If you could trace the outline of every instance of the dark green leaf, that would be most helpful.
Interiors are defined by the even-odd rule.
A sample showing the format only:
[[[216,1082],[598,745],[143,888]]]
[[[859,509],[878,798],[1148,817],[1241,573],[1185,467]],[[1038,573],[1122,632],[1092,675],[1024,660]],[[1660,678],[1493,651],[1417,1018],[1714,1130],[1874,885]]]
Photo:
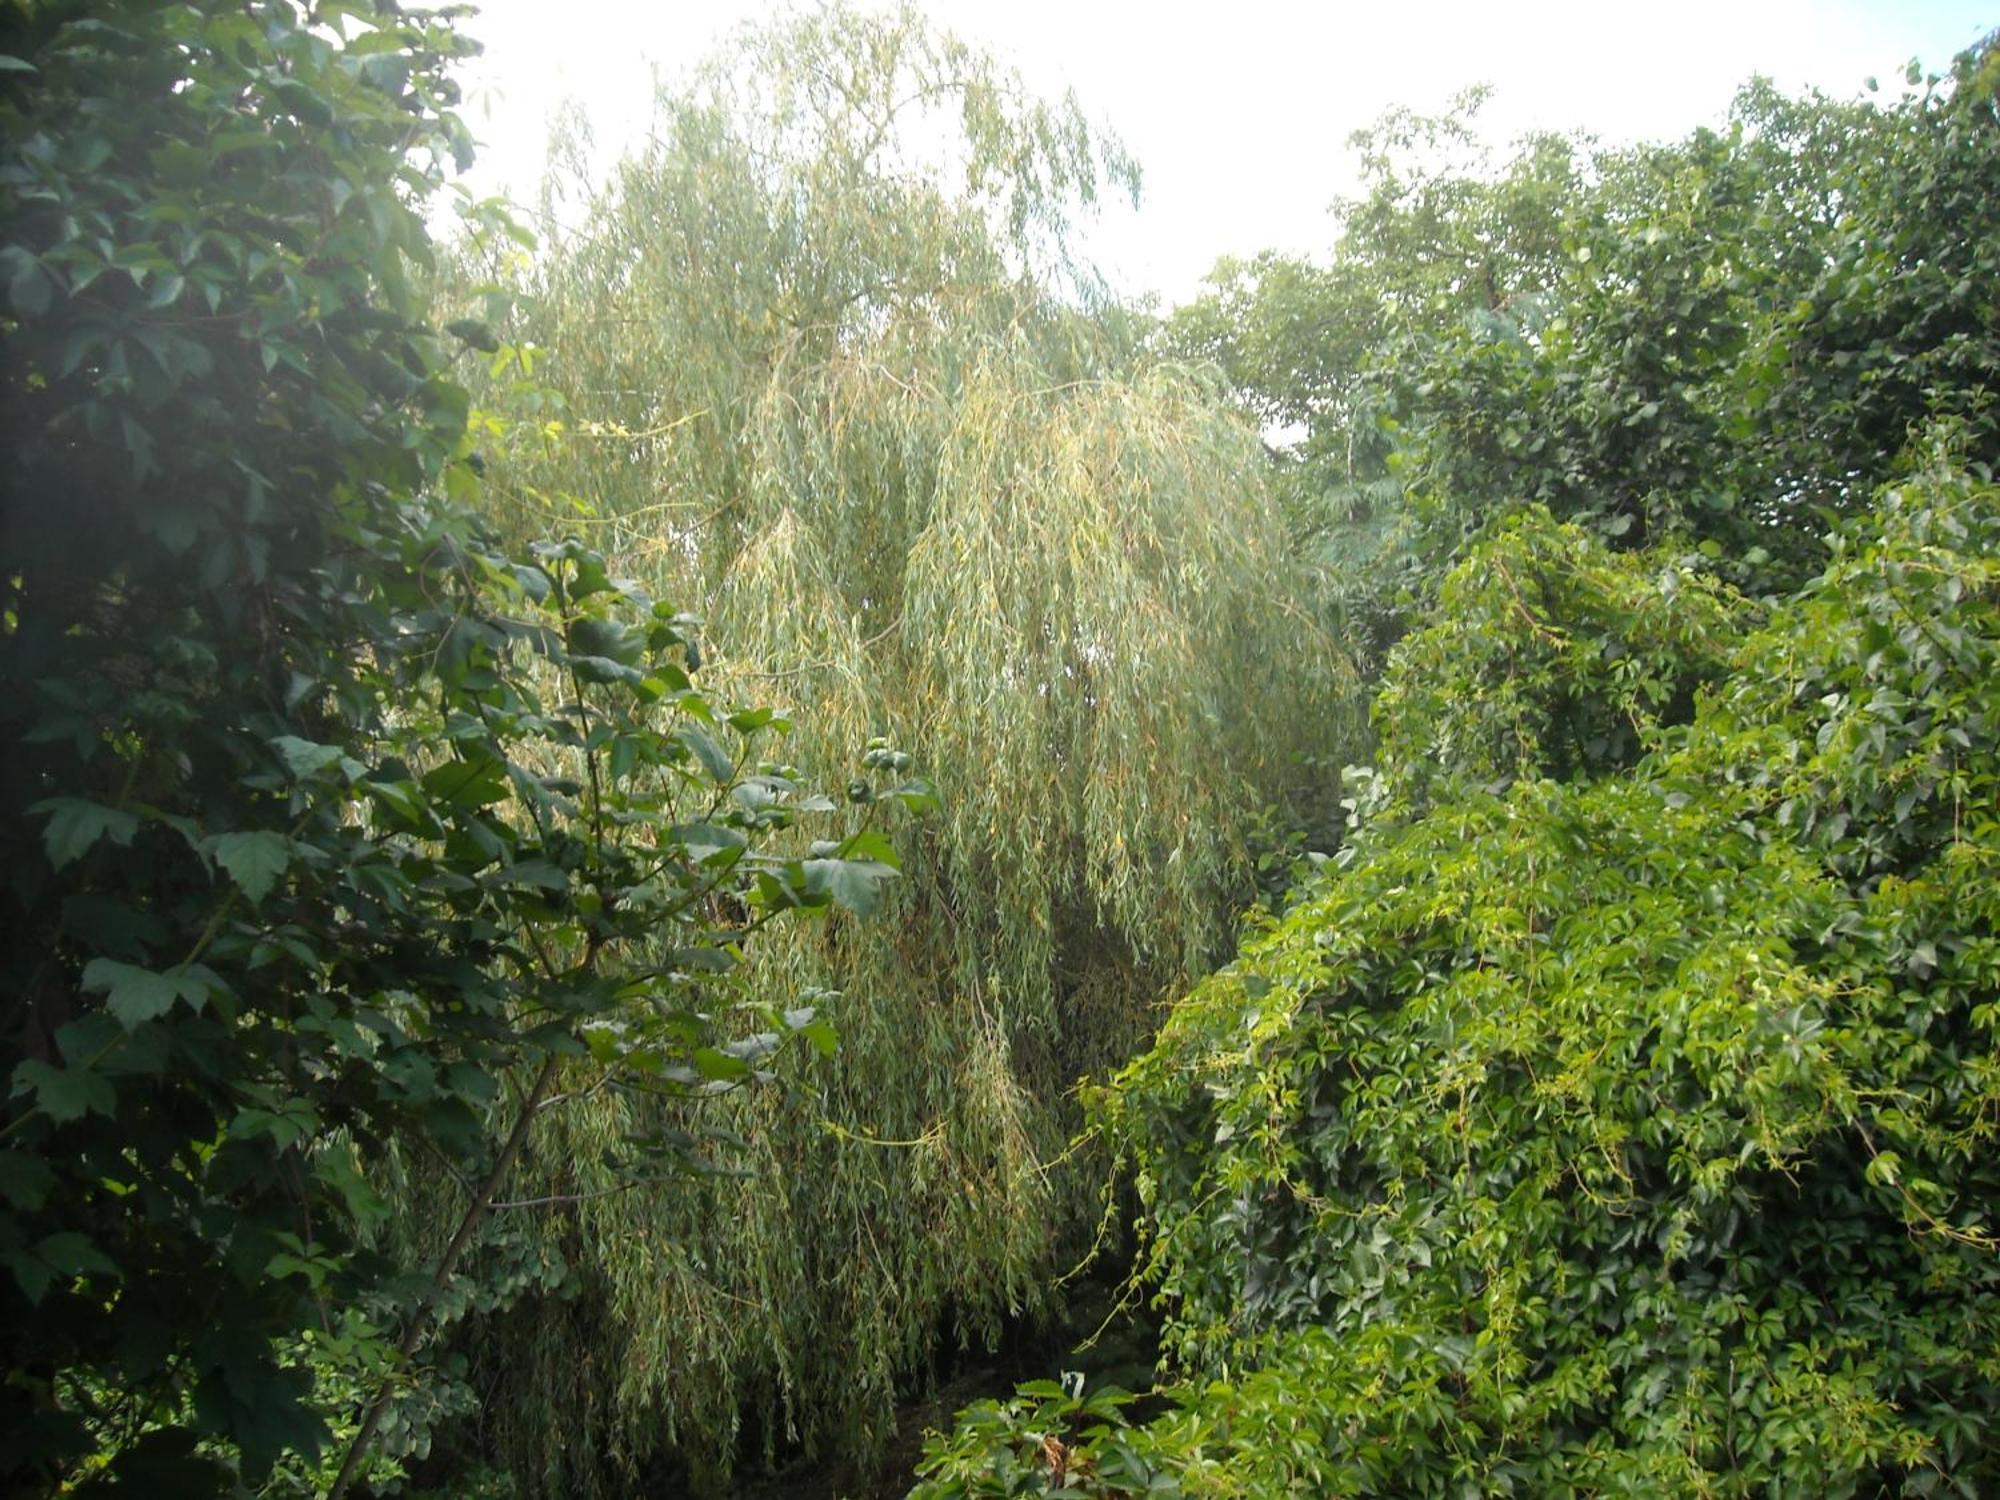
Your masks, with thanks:
[[[288,868],[292,859],[291,842],[285,835],[269,831],[231,833],[218,836],[210,843],[214,857],[254,904],[260,903]]]
[[[36,802],[28,810],[49,815],[44,832],[44,845],[51,863],[59,870],[80,858],[101,838],[108,838],[116,845],[129,845],[138,830],[140,820],[136,814],[77,798],[59,797]]]
[[[834,903],[863,917],[873,916],[880,907],[883,883],[897,876],[895,867],[879,861],[860,859],[811,859],[804,862],[808,893],[829,896]]]
[[[55,1175],[41,1157],[20,1151],[0,1150],[0,1195],[16,1208],[32,1212],[40,1208],[55,1185]]]
[[[277,749],[292,773],[299,780],[307,780],[340,762],[344,753],[338,746],[320,744],[289,735],[276,737],[270,742]]]
[[[108,1009],[128,1031],[168,1013],[177,1000],[185,999],[191,1007],[199,1011],[208,998],[208,986],[202,973],[195,969],[179,970],[164,974],[99,957],[86,965],[82,978],[85,991],[106,994]]]
[[[473,349],[485,353],[492,353],[498,350],[500,343],[486,323],[472,319],[459,319],[446,324],[447,331]]]
[[[677,730],[677,737],[692,750],[712,779],[719,785],[727,785],[735,775],[735,763],[702,726],[690,724]]]
[[[55,1123],[63,1124],[90,1112],[110,1117],[115,1111],[116,1096],[110,1083],[101,1075],[83,1066],[57,1067],[35,1060],[21,1062],[14,1070],[11,1091],[13,1097],[31,1093],[38,1107]]]
[[[48,311],[53,299],[53,284],[40,263],[32,259],[26,259],[17,268],[9,281],[8,292],[9,303],[16,316],[23,318],[35,318]]]

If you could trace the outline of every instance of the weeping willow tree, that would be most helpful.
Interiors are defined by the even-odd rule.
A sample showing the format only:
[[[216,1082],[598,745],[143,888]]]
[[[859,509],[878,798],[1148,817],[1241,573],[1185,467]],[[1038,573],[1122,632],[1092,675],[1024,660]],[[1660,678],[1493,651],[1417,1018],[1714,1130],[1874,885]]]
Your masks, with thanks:
[[[1156,999],[1221,957],[1250,888],[1245,826],[1349,730],[1341,666],[1301,596],[1256,440],[1202,375],[1148,353],[1141,323],[1110,300],[1072,252],[1072,228],[1104,192],[1137,192],[1135,168],[1069,101],[1045,103],[989,59],[914,17],[824,9],[754,31],[659,104],[649,143],[585,201],[547,189],[544,253],[496,275],[521,308],[488,396],[500,401],[519,349],[540,348],[545,422],[493,455],[494,489],[518,510],[571,518],[656,590],[703,612],[712,679],[790,711],[800,726],[786,752],[802,766],[842,767],[876,734],[904,747],[939,789],[940,811],[903,832],[906,875],[873,923],[842,922],[758,960],[758,981],[779,990],[837,989],[838,1056],[703,1114],[738,1138],[729,1175],[628,1192],[602,1160],[667,1106],[606,1092],[555,1112],[521,1197],[570,1200],[542,1210],[533,1233],[577,1270],[578,1295],[543,1300],[482,1331],[492,1443],[523,1482],[563,1494],[617,1491],[658,1460],[714,1482],[746,1451],[879,1452],[897,1396],[941,1346],[993,1340],[1008,1319],[1049,1313],[1052,1277],[1089,1245],[1100,1185],[1065,1157],[1076,1077],[1123,1059],[1147,1032]]]

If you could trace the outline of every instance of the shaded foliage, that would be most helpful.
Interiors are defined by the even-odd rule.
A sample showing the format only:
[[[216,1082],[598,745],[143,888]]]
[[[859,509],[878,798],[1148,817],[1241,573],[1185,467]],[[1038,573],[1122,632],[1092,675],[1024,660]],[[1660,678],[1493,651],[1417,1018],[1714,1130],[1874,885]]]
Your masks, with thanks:
[[[483,1222],[537,1116],[572,1088],[728,1091],[761,1074],[787,1035],[831,1045],[822,1018],[732,988],[741,942],[774,915],[863,899],[893,869],[888,841],[864,830],[802,858],[764,847],[798,815],[833,811],[751,748],[783,727],[766,711],[724,716],[690,686],[690,624],[572,540],[508,554],[460,502],[478,488],[450,349],[412,288],[430,263],[421,203],[467,149],[446,70],[468,49],[450,20],[381,4],[43,6],[6,12],[0,85],[0,213],[10,225],[0,357],[6,460],[0,467],[0,714],[7,1103],[0,1126],[0,1308],[9,1371],[0,1393],[0,1471],[11,1491],[341,1489],[360,1473],[387,1479],[464,1395],[418,1359],[430,1327],[478,1294]],[[441,1243],[423,1262],[393,1256],[384,1186],[417,1154],[439,1162],[460,1188],[433,1200]],[[627,1171],[678,1159],[672,1138],[621,1142]]]

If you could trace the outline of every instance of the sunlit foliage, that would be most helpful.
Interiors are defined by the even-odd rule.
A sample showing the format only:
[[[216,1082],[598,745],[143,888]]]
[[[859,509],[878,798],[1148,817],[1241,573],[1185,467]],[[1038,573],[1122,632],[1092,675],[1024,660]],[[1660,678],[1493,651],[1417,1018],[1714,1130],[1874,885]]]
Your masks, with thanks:
[[[1318,407],[1301,465],[1335,484],[1342,429],[1380,459],[1410,631],[1385,654],[1374,762],[1348,774],[1351,838],[1334,863],[1172,1010],[1152,1047],[1093,1094],[1095,1118],[1137,1175],[1148,1245],[1142,1281],[1167,1311],[1167,1409],[1134,1426],[1123,1395],[1038,1385],[972,1409],[928,1447],[922,1498],[1050,1494],[1981,1494],[1993,1489],[2000,1271],[1993,1150],[2000,899],[2000,512],[1992,403],[2000,239],[1990,212],[1999,130],[1991,49],[1888,108],[1745,92],[1733,132],[1605,156],[1562,189],[1561,257],[1494,259],[1529,278],[1520,305],[1482,296],[1478,277],[1367,258],[1385,222],[1414,242],[1476,246],[1496,221],[1538,244],[1531,154],[1487,185],[1405,194],[1392,173],[1351,225],[1328,286],[1382,283],[1394,335]],[[1307,327],[1308,281],[1271,262],[1241,305],[1259,344],[1217,346],[1280,378],[1276,399],[1320,400],[1265,319]],[[1412,337],[1403,294],[1462,305]]]
[[[1986,1425],[1999,1393],[2000,1257],[1990,1143],[2000,1096],[1993,996],[2000,980],[1999,493],[1942,469],[1884,495],[1879,512],[1840,534],[1826,575],[1740,640],[1693,720],[1627,772],[1572,782],[1527,767],[1502,791],[1474,761],[1425,816],[1374,825],[1349,862],[1175,1008],[1155,1047],[1109,1084],[1099,1116],[1137,1169],[1178,1368],[1225,1383],[1183,1391],[1173,1412],[1138,1431],[1033,1391],[935,1445],[929,1497],[1046,1493],[1033,1435],[1053,1431],[1103,1494],[1429,1494],[1478,1492],[1983,1493],[1995,1482]],[[1518,533],[1474,549],[1465,574],[1527,563]],[[1523,618],[1497,628],[1524,648],[1550,623],[1608,640],[1601,621]],[[1435,748],[1434,731],[1404,724],[1401,743]],[[1578,568],[1642,572],[1601,555]]]
[[[523,344],[541,348],[543,435],[494,440],[493,473],[515,516],[572,514],[658,586],[704,607],[719,679],[800,711],[790,754],[803,765],[843,763],[870,734],[890,736],[937,785],[941,806],[906,849],[910,880],[889,899],[887,941],[856,945],[838,925],[758,966],[773,996],[824,984],[840,990],[841,1057],[805,1087],[734,1111],[736,1178],[668,1194],[597,1198],[551,1219],[546,1233],[575,1256],[583,1295],[493,1329],[489,1357],[511,1377],[498,1434],[520,1467],[558,1488],[618,1485],[619,1467],[677,1447],[697,1468],[726,1469],[745,1418],[767,1424],[768,1439],[865,1452],[883,1439],[898,1382],[921,1370],[935,1342],[990,1339],[1005,1318],[1048,1308],[1048,1282],[1098,1216],[1091,1178],[1053,1170],[1073,1122],[1064,1095],[1079,1074],[1115,1063],[1146,1031],[1153,999],[1221,957],[1251,882],[1242,828],[1348,728],[1343,670],[1305,603],[1250,432],[1197,373],[1151,357],[1069,257],[1067,227],[1101,193],[1131,187],[1129,164],[1069,103],[1042,104],[988,60],[913,17],[827,10],[759,30],[661,102],[648,147],[620,166],[606,192],[567,213],[543,258],[484,270],[518,307],[489,399],[507,401]],[[548,1192],[594,1192],[594,1148],[632,1123],[610,1104],[573,1112],[563,1156],[541,1166]]]

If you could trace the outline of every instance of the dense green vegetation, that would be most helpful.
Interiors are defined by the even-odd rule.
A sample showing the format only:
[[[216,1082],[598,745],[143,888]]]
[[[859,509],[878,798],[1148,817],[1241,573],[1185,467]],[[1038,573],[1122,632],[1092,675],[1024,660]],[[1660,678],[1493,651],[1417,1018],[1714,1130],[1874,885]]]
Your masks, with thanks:
[[[1995,999],[2000,853],[2000,492],[1993,484],[2000,289],[2000,134],[1991,51],[1914,99],[1880,110],[1746,93],[1737,130],[1578,166],[1561,142],[1538,142],[1494,178],[1405,181],[1385,164],[1328,270],[1265,262],[1182,315],[1175,336],[1209,343],[1259,409],[1307,425],[1285,480],[1330,569],[1355,547],[1403,561],[1404,591],[1343,598],[1358,638],[1400,636],[1374,694],[1375,759],[1347,775],[1350,835],[1338,858],[1172,1011],[1151,1048],[1095,1092],[1092,1113],[1138,1181],[1147,1246],[1140,1282],[1167,1312],[1168,1409],[1131,1426],[1124,1396],[1031,1385],[932,1441],[919,1494],[1986,1494],[1996,1483]]]
[[[867,1454],[890,1436],[896,1399],[939,1340],[990,1342],[1008,1320],[1049,1311],[1051,1281],[1086,1252],[1100,1211],[1094,1173],[1047,1171],[1078,1123],[1066,1096],[1077,1077],[1123,1061],[1146,1035],[1148,1003],[1213,966],[1252,887],[1242,825],[1352,729],[1338,657],[1316,627],[1249,434],[1200,374],[1140,349],[1124,317],[1063,269],[1070,219],[1130,170],[1071,106],[1041,105],[991,63],[907,13],[868,18],[830,11],[760,31],[661,102],[648,147],[554,235],[547,255],[479,266],[484,296],[510,306],[494,385],[515,379],[520,347],[545,351],[531,396],[543,424],[491,457],[490,481],[517,515],[570,514],[663,595],[703,601],[713,677],[780,706],[800,724],[789,752],[807,766],[840,765],[869,734],[891,737],[936,780],[942,806],[901,841],[909,872],[862,943],[840,922],[766,945],[752,981],[774,1006],[806,987],[840,990],[841,1060],[808,1094],[768,1091],[733,1102],[725,1123],[750,1144],[731,1164],[749,1175],[682,1192],[594,1199],[538,1221],[581,1278],[580,1296],[537,1301],[482,1333],[511,1369],[489,1412],[491,1441],[558,1494],[619,1493],[654,1452],[677,1449],[700,1470],[727,1471],[740,1440]],[[597,1193],[596,1146],[639,1119],[624,1100],[602,1099],[555,1123],[567,1151],[536,1166],[539,1194]]]
[[[1112,1082],[1098,1108],[1139,1174],[1176,1364],[1223,1382],[1183,1393],[1173,1415],[1079,1445],[1101,1494],[1155,1494],[1162,1474],[1194,1494],[1962,1492],[1990,1489],[2000,1283],[1992,1221],[2000,823],[1995,814],[1998,491],[1943,469],[1886,491],[1878,512],[1844,530],[1824,576],[1755,624],[1705,595],[1686,615],[1733,643],[1721,684],[1631,769],[1598,777],[1490,776],[1484,704],[1399,693],[1434,660],[1427,630],[1397,652],[1388,680],[1380,800],[1346,863],[1175,1009],[1153,1049]],[[1529,602],[1472,614],[1500,644],[1532,657],[1550,634],[1603,650],[1690,583],[1682,568],[1651,553],[1615,558],[1533,511],[1474,550],[1443,592],[1461,599],[1486,575],[1513,574]],[[976,1416],[937,1457],[932,1496],[1042,1493],[1027,1429],[1067,1433],[1068,1413],[1033,1402]],[[1419,817],[1394,813],[1417,766],[1432,807]],[[1472,749],[1443,784],[1429,778],[1460,741]]]
[[[486,1223],[540,1117],[582,1094],[704,1095],[753,1083],[790,1036],[832,1046],[807,996],[774,1007],[735,979],[744,941],[773,918],[830,905],[872,906],[895,853],[867,813],[927,794],[871,770],[844,816],[757,750],[783,726],[766,709],[725,715],[690,685],[689,623],[572,540],[504,553],[471,508],[466,395],[409,285],[430,258],[418,205],[464,145],[445,68],[463,48],[448,22],[358,5],[319,8],[352,29],[344,47],[286,7],[134,5],[88,16],[41,8],[10,25],[0,107],[6,130],[5,519],[5,961],[10,1082],[0,1179],[7,1368],[0,1459],[10,1489],[322,1490],[427,1444],[431,1420],[470,1399],[444,1365],[409,1378],[430,1326],[538,1271]],[[397,1256],[386,1186],[422,1161],[448,1180],[426,1200],[425,1253]],[[653,1180],[693,1153],[690,1136],[639,1130],[619,1144],[616,1170]],[[778,837],[801,816],[833,835],[809,854]]]
[[[1762,82],[1742,90],[1727,131],[1702,130],[1675,144],[1606,151],[1555,136],[1530,140],[1496,167],[1475,137],[1477,95],[1442,119],[1395,113],[1358,139],[1366,191],[1343,210],[1343,232],[1325,265],[1271,257],[1218,267],[1212,293],[1175,313],[1168,333],[1175,348],[1215,359],[1257,417],[1304,433],[1279,461],[1292,525],[1365,645],[1384,646],[1409,622],[1398,597],[1410,589],[1420,602],[1493,513],[1532,501],[1626,549],[1666,538],[1705,549],[1707,570],[1755,594],[1798,587],[1820,567],[1826,519],[1862,512],[1923,421],[1958,415],[1976,432],[1975,455],[1990,452],[1994,419],[1986,392],[2000,349],[1994,322],[1990,87],[1967,82],[1888,105],[1783,96]]]
[[[426,227],[469,143],[454,110],[461,21],[373,0],[51,3],[0,11],[0,695],[6,1104],[0,1119],[0,1485],[18,1492],[712,1494],[763,1464],[884,1464],[902,1405],[960,1351],[1062,1324],[1073,1268],[1095,1252],[1164,1323],[1157,1394],[1035,1381],[931,1436],[917,1495],[1981,1494],[2000,1487],[2000,1180],[2000,487],[2000,51],[1876,102],[1744,90],[1728,128],[1618,151],[1545,136],[1492,160],[1470,95],[1439,118],[1397,111],[1355,139],[1365,176],[1327,258],[1222,264],[1205,296],[1159,320],[1118,301],[1077,257],[1077,226],[1138,174],[1113,137],[911,11],[806,10],[750,32],[661,98],[646,144],[599,187],[552,175],[538,217],[461,199],[444,245]]]

